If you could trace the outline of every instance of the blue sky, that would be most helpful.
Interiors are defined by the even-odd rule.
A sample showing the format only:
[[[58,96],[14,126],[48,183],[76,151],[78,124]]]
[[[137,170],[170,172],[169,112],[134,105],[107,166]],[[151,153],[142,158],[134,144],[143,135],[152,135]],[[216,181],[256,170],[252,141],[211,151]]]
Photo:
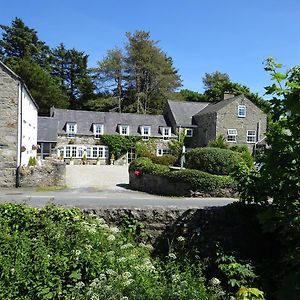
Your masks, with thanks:
[[[10,25],[12,20],[16,17],[22,18],[26,25],[37,30],[39,38],[53,48],[63,41],[68,48],[73,47],[89,55],[89,66],[94,67],[96,63],[104,57],[108,49],[116,47],[123,47],[126,40],[125,33],[140,30],[150,31],[152,39],[160,41],[158,45],[173,59],[174,65],[183,79],[183,88],[203,92],[202,78],[204,74],[219,71],[229,74],[231,80],[247,86],[253,91],[263,95],[264,91],[263,87],[270,84],[270,77],[263,69],[263,61],[270,56],[274,57],[287,68],[300,64],[300,0],[198,0],[154,0],[150,1],[136,0],[120,1],[84,0],[44,0],[8,1],[0,0],[0,24]]]

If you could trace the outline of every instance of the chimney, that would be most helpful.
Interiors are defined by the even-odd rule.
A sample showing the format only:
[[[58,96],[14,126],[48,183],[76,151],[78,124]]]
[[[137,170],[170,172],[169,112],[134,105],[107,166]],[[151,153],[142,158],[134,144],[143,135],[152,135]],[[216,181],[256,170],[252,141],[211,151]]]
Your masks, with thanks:
[[[235,94],[233,93],[228,92],[224,92],[223,96],[223,100],[229,99],[235,97]]]

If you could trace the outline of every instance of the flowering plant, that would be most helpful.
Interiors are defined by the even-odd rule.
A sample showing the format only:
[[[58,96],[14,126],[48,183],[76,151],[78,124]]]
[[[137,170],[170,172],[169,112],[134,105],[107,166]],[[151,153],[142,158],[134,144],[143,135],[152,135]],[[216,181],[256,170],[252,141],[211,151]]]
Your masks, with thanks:
[[[132,173],[134,173],[134,175],[139,176],[141,176],[141,171],[140,170],[136,170]]]

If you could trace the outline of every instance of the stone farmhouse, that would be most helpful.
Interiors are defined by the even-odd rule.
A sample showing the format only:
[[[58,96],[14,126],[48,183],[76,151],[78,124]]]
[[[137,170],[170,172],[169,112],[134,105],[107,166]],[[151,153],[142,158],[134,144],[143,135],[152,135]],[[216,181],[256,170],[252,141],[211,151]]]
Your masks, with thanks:
[[[36,157],[37,151],[37,134],[38,112],[38,108],[21,78],[0,61],[0,147],[0,186],[5,187],[10,187],[15,184],[18,185],[18,171],[20,166],[27,165],[30,157]]]
[[[104,134],[114,134],[126,136],[138,136],[145,140],[151,138],[156,141],[156,155],[160,156],[169,153],[169,140],[178,137],[179,132],[183,130],[187,138],[188,143],[187,148],[207,146],[209,141],[216,139],[219,135],[223,135],[229,144],[246,144],[250,150],[258,143],[264,140],[266,129],[266,116],[260,109],[244,96],[226,95],[225,99],[215,104],[204,102],[193,102],[167,101],[163,115],[146,115],[127,113],[103,112],[57,109],[52,107],[50,117],[39,117],[38,136],[38,142],[40,146],[40,154],[43,159],[53,153],[67,160],[72,159],[81,159],[85,155],[90,162],[94,163],[99,159],[103,164],[108,162],[110,157],[107,146],[99,144],[99,137]],[[135,157],[134,149],[131,149],[123,159],[126,163],[130,163]]]

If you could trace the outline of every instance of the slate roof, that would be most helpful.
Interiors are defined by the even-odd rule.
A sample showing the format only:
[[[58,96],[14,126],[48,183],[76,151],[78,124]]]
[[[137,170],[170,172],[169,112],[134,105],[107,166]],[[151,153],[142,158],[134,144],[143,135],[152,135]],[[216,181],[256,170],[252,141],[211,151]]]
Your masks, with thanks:
[[[196,102],[178,101],[174,101],[168,100],[168,104],[173,115],[176,123],[176,126],[188,127],[192,127],[192,117],[197,114],[211,104],[208,102]]]
[[[162,115],[151,115],[128,113],[104,112],[60,109],[53,109],[53,116],[58,122],[58,134],[66,134],[66,124],[69,122],[77,122],[77,134],[82,135],[93,135],[93,123],[104,124],[104,134],[119,134],[118,125],[129,125],[129,135],[134,136],[140,136],[140,126],[151,126],[151,137],[162,137],[160,130],[160,127],[168,127],[167,123]]]
[[[50,117],[38,117],[38,122],[37,137],[37,141],[40,142],[55,142],[57,141],[58,121],[57,119]]]
[[[203,115],[211,113],[214,113],[218,111],[230,103],[236,100],[242,99],[246,99],[244,95],[237,95],[239,96],[232,97],[221,101],[214,104],[212,104],[206,107],[198,113],[196,114],[199,115]]]

